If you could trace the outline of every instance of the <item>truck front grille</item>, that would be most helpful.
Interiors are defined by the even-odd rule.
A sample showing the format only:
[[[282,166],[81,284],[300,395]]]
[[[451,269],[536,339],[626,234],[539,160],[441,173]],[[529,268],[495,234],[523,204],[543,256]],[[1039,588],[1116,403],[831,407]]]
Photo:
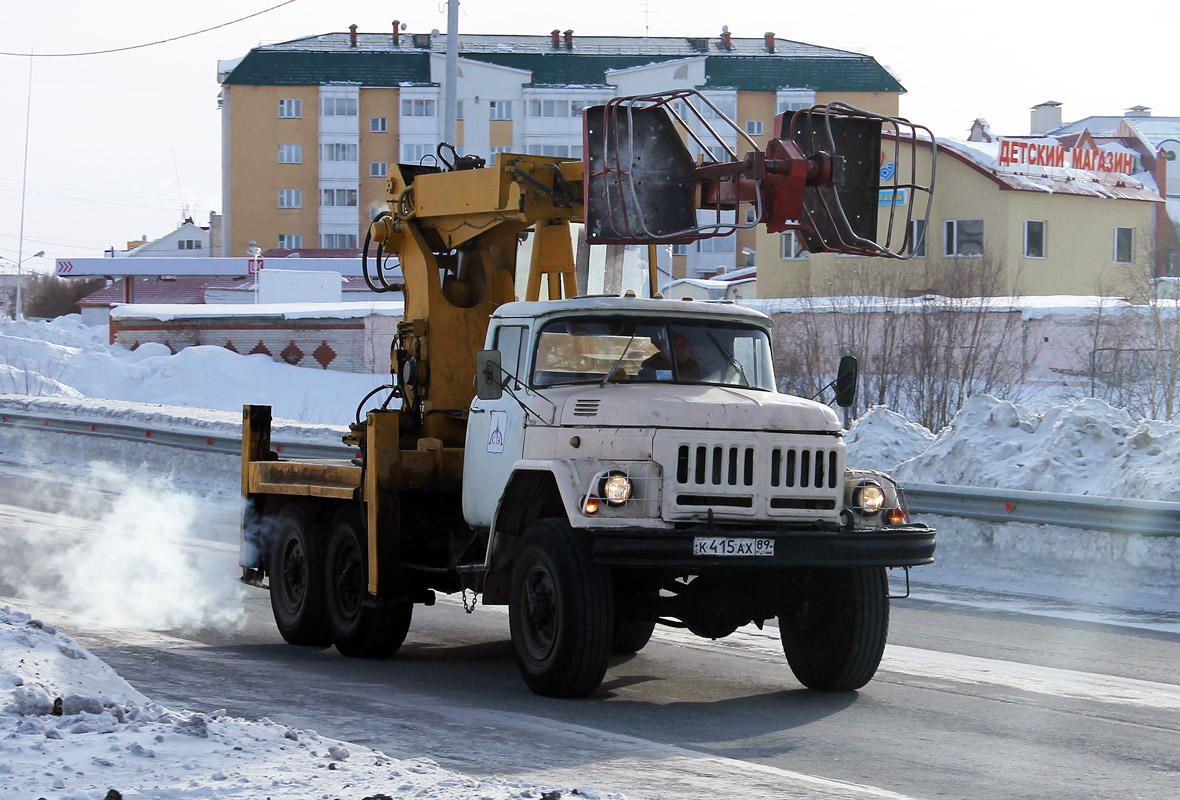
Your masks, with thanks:
[[[837,519],[843,491],[845,444],[837,437],[762,432],[696,433],[690,439],[674,432],[656,434],[656,458],[664,465],[665,494],[664,511],[667,519],[699,518],[702,514],[712,512],[717,518]]]

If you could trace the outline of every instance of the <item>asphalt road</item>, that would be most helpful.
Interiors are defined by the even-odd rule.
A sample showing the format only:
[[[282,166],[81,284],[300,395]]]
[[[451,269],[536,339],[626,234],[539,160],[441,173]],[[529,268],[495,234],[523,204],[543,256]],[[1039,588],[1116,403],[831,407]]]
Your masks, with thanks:
[[[1022,613],[943,604],[916,597],[894,602],[889,650],[877,678],[859,692],[833,695],[805,691],[791,676],[771,629],[708,642],[677,631],[661,631],[642,653],[613,661],[600,692],[585,700],[554,700],[531,695],[518,675],[502,609],[480,607],[470,616],[452,599],[418,611],[406,644],[393,659],[364,663],[324,650],[285,646],[274,630],[265,591],[246,589],[244,624],[239,630],[159,633],[94,629],[45,603],[29,604],[12,578],[0,571],[0,604],[25,605],[57,622],[153,699],[168,706],[261,717],[371,746],[397,757],[429,757],[456,771],[626,793],[628,798],[768,797],[879,798],[1176,798],[1180,777],[1180,635]],[[27,569],[61,556],[64,540],[96,536],[93,520],[54,514],[19,488],[0,494],[0,542],[22,542],[17,559],[8,547],[4,560]],[[233,507],[213,504],[205,514],[201,538],[186,545],[198,558],[233,571]],[[5,474],[2,487],[18,486]]]

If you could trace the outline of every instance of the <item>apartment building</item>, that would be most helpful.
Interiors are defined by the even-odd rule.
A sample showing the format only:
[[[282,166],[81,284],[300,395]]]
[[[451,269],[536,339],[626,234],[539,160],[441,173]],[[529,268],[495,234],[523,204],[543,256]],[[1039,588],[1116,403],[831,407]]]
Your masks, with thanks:
[[[240,59],[219,63],[222,112],[224,254],[242,256],[252,240],[264,248],[356,248],[371,218],[383,208],[389,166],[395,162],[432,163],[444,130],[445,37],[437,32],[407,35],[396,22],[391,33],[331,33],[257,47]],[[763,147],[771,136],[776,113],[838,100],[895,116],[902,85],[871,56],[779,39],[772,33],[745,39],[723,30],[717,37],[576,37],[568,30],[542,35],[459,35],[456,148],[460,153],[481,155],[491,161],[501,152],[582,157],[581,109],[612,97],[695,88]],[[672,258],[674,275],[694,278],[750,264],[758,242],[753,229],[676,248]],[[735,130],[725,140],[740,155],[746,148]]]

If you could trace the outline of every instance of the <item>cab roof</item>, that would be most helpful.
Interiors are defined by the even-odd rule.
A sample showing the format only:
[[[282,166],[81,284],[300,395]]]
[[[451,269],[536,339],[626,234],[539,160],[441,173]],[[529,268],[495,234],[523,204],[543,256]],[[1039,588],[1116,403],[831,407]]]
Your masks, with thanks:
[[[538,318],[575,315],[584,316],[627,316],[638,315],[646,317],[667,316],[688,321],[695,317],[769,327],[773,322],[771,318],[761,312],[726,301],[707,301],[608,296],[584,296],[569,299],[506,303],[497,308],[493,315],[494,319]]]

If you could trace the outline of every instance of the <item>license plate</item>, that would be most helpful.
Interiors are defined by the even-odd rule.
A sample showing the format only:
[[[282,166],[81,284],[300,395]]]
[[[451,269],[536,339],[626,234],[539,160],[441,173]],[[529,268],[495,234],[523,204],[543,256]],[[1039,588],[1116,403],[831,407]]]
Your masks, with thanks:
[[[773,539],[767,539],[719,537],[695,537],[693,551],[694,556],[773,556],[775,543]]]

